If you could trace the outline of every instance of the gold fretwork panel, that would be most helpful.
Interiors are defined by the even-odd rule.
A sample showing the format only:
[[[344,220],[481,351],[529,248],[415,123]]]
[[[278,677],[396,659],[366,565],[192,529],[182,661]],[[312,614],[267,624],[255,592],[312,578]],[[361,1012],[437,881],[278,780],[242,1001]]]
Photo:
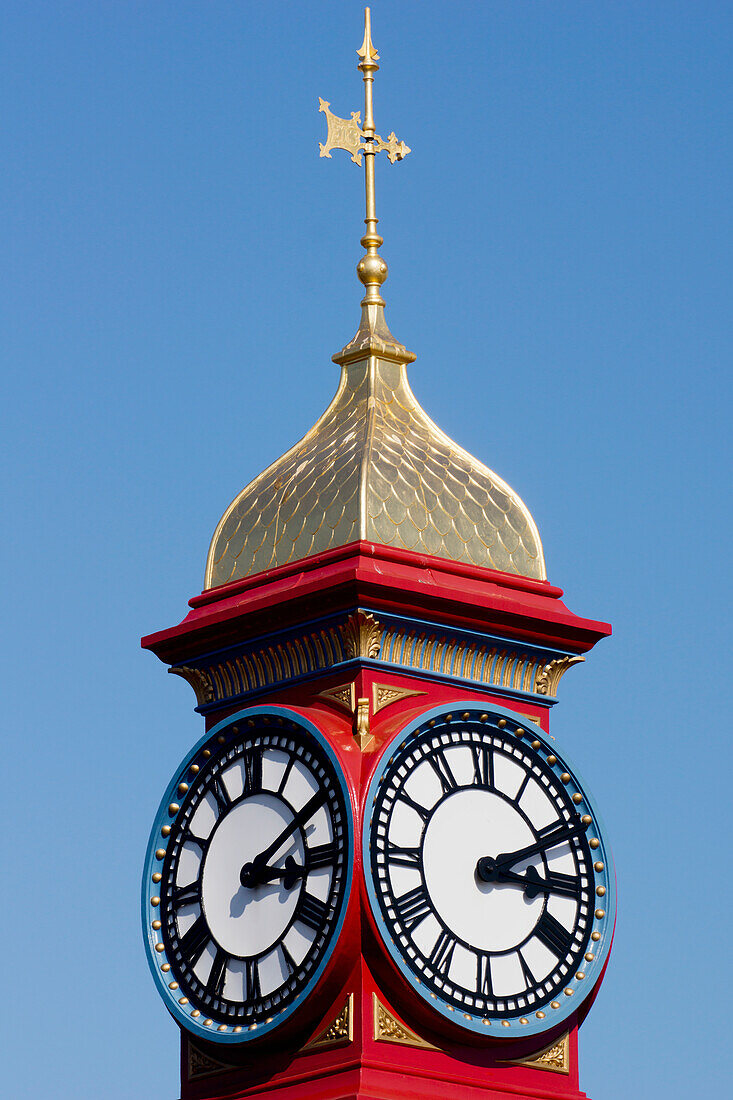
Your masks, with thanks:
[[[399,688],[395,686],[381,683],[373,683],[372,713],[375,714],[385,707],[402,699],[415,696],[420,696],[427,693],[416,690]]]
[[[547,663],[545,657],[529,653],[442,636],[432,632],[423,632],[397,627],[388,627],[384,632],[380,654],[380,660],[401,666],[474,681],[486,685],[530,693],[553,696],[562,675],[571,665],[585,658],[574,656],[564,656]]]
[[[354,713],[356,705],[355,688],[354,682],[337,686],[318,693],[318,697],[322,698],[346,711],[350,715]]]
[[[187,1042],[188,1050],[188,1077],[189,1081],[208,1077],[230,1071],[236,1067],[213,1058],[199,1049],[189,1038]]]
[[[537,1052],[520,1060],[513,1060],[505,1064],[524,1066],[536,1069],[569,1075],[569,1033],[566,1032],[561,1038]]]
[[[377,994],[373,994],[373,1036],[376,1041],[391,1043],[400,1045],[432,1050],[439,1049],[422,1038],[415,1032],[399,1021],[380,1001]]]
[[[568,654],[548,661],[547,655],[454,637],[433,630],[421,631],[408,627],[384,625],[370,612],[359,609],[340,622],[240,652],[234,656],[202,667],[176,666],[168,670],[187,680],[195,690],[198,706],[222,702],[274,687],[306,675],[327,671],[354,660],[374,660],[396,669],[431,673],[495,688],[550,698],[554,697],[560,679],[568,668],[585,658]],[[371,702],[373,714],[397,699],[420,693],[379,683],[374,685]],[[352,686],[344,683],[319,694],[353,714],[358,709]]]
[[[332,1020],[319,1031],[303,1048],[303,1052],[312,1052],[343,1045],[353,1041],[353,994],[350,994],[341,1008]]]

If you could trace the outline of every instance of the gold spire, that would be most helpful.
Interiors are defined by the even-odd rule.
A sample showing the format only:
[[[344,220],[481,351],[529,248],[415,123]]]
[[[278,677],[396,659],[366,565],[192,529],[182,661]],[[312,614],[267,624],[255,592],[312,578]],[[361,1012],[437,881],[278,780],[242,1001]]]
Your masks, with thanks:
[[[388,275],[387,264],[378,252],[383,240],[377,231],[375,188],[375,157],[377,152],[386,151],[391,163],[404,158],[411,150],[391,132],[386,141],[376,132],[373,111],[373,84],[379,56],[371,40],[370,8],[365,8],[365,27],[363,43],[357,53],[360,59],[358,67],[362,73],[365,93],[364,122],[361,127],[361,112],[352,112],[349,120],[338,117],[330,111],[330,104],[319,97],[319,110],[327,115],[327,138],[325,143],[319,143],[321,156],[330,158],[332,149],[340,148],[350,153],[353,161],[360,165],[364,158],[366,213],[365,219],[366,231],[360,242],[367,252],[357,264],[357,274],[365,289],[365,295],[362,301],[362,320],[358,334],[343,352],[357,347],[364,351],[364,338],[369,335],[404,352],[390,334],[383,316],[384,302],[380,290]]]
[[[366,230],[361,242],[366,251],[356,270],[365,290],[358,333],[333,359],[342,367],[339,387],[331,403],[309,432],[241,491],[220,520],[210,545],[204,586],[210,588],[362,540],[543,580],[546,576],[542,546],[533,518],[517,494],[499,477],[446,436],[426,414],[410,390],[405,367],[416,357],[395,340],[386,324],[380,290],[388,269],[379,252],[374,187],[374,158],[383,149],[393,163],[411,151],[391,133],[386,142],[375,132],[372,97],[378,55],[371,40],[370,15],[366,8],[364,42],[358,52],[365,89],[364,126],[359,111],[346,120],[332,114],[329,103],[320,99],[320,110],[327,115],[327,139],[320,146],[321,156],[330,157],[332,149],[344,149],[359,166],[364,160],[366,192]]]

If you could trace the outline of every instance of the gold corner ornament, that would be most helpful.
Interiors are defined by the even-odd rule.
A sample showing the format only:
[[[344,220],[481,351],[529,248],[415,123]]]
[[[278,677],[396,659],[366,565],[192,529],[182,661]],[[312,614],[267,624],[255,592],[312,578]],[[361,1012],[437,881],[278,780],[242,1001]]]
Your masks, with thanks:
[[[380,1000],[375,992],[372,996],[373,1002],[373,1039],[378,1042],[383,1042],[429,1050],[439,1050],[435,1046],[422,1038],[415,1032],[397,1019]]]
[[[314,1037],[302,1048],[304,1053],[326,1049],[346,1044],[353,1041],[353,992],[348,997],[334,1017],[318,1031]]]
[[[569,1035],[567,1031],[562,1037],[533,1054],[526,1056],[522,1059],[508,1061],[504,1064],[522,1066],[561,1074],[569,1075],[570,1067]]]
[[[372,43],[370,10],[367,6],[365,10],[365,27],[363,43],[357,53],[360,59],[358,67],[363,77],[365,96],[364,121],[362,126],[360,111],[351,112],[350,119],[341,118],[330,111],[330,103],[319,97],[319,111],[326,115],[327,135],[325,143],[319,143],[320,156],[331,158],[332,149],[341,149],[349,153],[353,162],[360,165],[365,161],[366,231],[361,241],[366,251],[357,268],[359,278],[366,290],[363,305],[384,305],[379,289],[387,277],[387,265],[377,251],[383,242],[377,231],[378,220],[376,215],[374,159],[378,152],[385,151],[391,163],[401,160],[412,150],[392,132],[386,140],[376,133],[373,112],[373,88],[374,74],[379,68],[377,62],[379,55]]]

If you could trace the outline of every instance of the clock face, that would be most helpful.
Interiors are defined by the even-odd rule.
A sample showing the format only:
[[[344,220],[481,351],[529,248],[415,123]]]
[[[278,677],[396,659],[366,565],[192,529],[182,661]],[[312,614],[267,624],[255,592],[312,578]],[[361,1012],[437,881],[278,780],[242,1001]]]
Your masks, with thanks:
[[[536,727],[522,725],[510,711],[480,712],[474,703],[431,712],[395,740],[372,778],[365,811],[364,858],[372,912],[387,949],[416,992],[459,1027],[499,1039],[534,1034],[556,1026],[577,1010],[602,973],[613,930],[613,872],[597,813],[576,775]]]
[[[283,1022],[317,983],[335,944],[343,919],[351,880],[352,820],[346,783],[331,748],[310,723],[279,707],[266,711],[244,711],[216,727],[184,763],[165,796],[152,835],[143,888],[143,917],[151,967],[169,1009],[183,1025],[211,1040],[232,1043],[255,1039]]]

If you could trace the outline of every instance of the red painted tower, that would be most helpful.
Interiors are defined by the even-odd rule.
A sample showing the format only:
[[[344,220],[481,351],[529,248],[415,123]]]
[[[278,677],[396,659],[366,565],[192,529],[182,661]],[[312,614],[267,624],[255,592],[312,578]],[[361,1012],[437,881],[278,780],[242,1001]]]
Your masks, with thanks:
[[[144,872],[142,914],[151,972],[169,1011],[182,1030],[182,1098],[259,1097],[382,1100],[407,1097],[578,1098],[577,1035],[603,977],[613,935],[615,886],[610,853],[594,803],[549,733],[549,715],[562,674],[611,629],[573,614],[547,580],[539,535],[527,508],[509,486],[444,435],[422,410],[409,389],[405,368],[415,358],[389,333],[380,290],[386,276],[374,204],[374,155],[384,149],[393,163],[410,152],[404,143],[375,134],[371,87],[377,67],[368,15],[359,64],[366,88],[365,118],[338,119],[321,100],[329,128],[322,156],[339,147],[365,163],[367,191],[365,254],[357,269],[365,289],[359,331],[334,359],[342,371],[333,402],[306,436],[244,489],[225,513],[211,541],[204,589],[181,624],[145,638],[142,643],[193,686],[206,733],[177,769],[155,818]]]

